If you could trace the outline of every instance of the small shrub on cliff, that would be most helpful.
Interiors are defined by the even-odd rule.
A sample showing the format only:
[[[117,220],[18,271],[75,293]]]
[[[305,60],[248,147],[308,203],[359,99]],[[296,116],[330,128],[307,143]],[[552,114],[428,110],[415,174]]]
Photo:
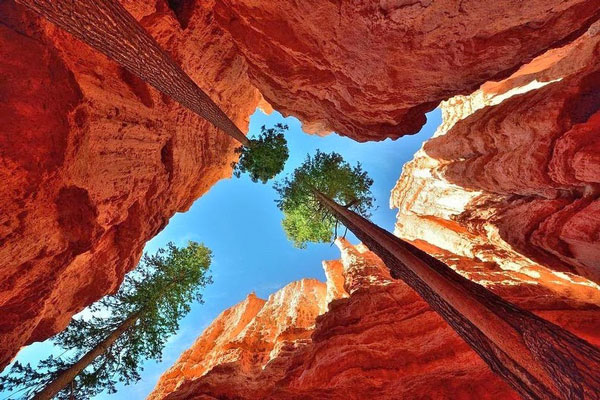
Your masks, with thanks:
[[[117,381],[127,384],[140,380],[141,362],[147,359],[161,359],[162,350],[168,338],[179,329],[178,321],[190,310],[189,302],[196,301],[202,302],[201,289],[212,282],[208,272],[211,261],[211,250],[200,244],[191,241],[187,247],[179,248],[171,243],[153,255],[145,255],[136,269],[128,274],[118,292],[103,298],[89,308],[89,317],[76,316],[65,330],[53,338],[54,345],[63,349],[64,353],[57,357],[50,356],[35,367],[15,363],[7,375],[0,377],[0,391],[18,391],[22,398],[51,399],[88,399],[105,390],[115,394]]]
[[[248,145],[237,148],[235,152],[240,153],[239,162],[231,164],[234,168],[233,174],[239,178],[242,173],[248,173],[252,181],[265,183],[282,171],[289,156],[289,153],[284,133],[288,129],[288,125],[278,124],[273,128],[268,129],[264,126],[261,127],[261,133],[258,138],[250,140]]]
[[[292,175],[273,185],[280,197],[277,204],[284,214],[282,225],[289,239],[294,242],[296,247],[305,248],[307,242],[329,242],[336,233],[338,218],[318,199],[317,192],[341,205],[365,217],[370,217],[370,210],[373,206],[374,199],[370,190],[373,181],[359,163],[353,166],[346,162],[340,154],[333,152],[329,154],[318,151],[313,157],[308,156],[302,165],[295,170]]]

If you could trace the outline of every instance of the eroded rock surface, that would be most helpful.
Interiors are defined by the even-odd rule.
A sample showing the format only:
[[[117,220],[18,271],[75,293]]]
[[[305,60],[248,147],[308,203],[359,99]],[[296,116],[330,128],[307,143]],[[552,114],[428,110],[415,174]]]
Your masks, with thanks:
[[[328,285],[315,281],[300,281],[292,283],[270,297],[266,303],[251,295],[244,301],[221,314],[180,358],[162,377],[149,399],[363,399],[368,398],[453,399],[519,399],[516,393],[490,371],[484,363],[428,305],[405,284],[392,278],[380,259],[361,245],[353,246],[339,238],[337,242],[342,254],[341,260],[324,262]],[[483,283],[495,280],[492,290],[585,338],[593,343],[600,343],[599,308],[568,295],[560,296],[550,293],[533,278],[528,282],[495,279],[495,272],[488,264],[480,263],[467,268],[475,273],[474,280]],[[240,318],[248,314],[255,314],[254,319]],[[254,311],[250,304],[255,304],[261,311]],[[296,299],[312,300],[313,305]],[[262,329],[255,329],[259,321]]]
[[[437,136],[407,169],[393,198],[401,214],[396,234],[417,241],[461,271],[510,294],[524,282],[536,281],[532,304],[551,293],[581,305],[598,303],[597,286],[575,273],[598,282],[598,204],[597,81],[597,25],[567,47],[559,47],[581,34],[599,17],[600,3],[596,0],[479,2],[421,1],[340,2],[220,1],[122,1],[127,8],[242,130],[257,105],[300,117],[308,130],[324,134],[332,129],[361,141],[394,137],[420,129],[424,113],[451,96],[470,93],[490,78],[504,77],[550,47],[556,47],[502,82],[486,84],[471,96],[456,96],[445,105],[446,119]],[[11,56],[0,59],[0,236],[0,369],[23,345],[47,338],[62,329],[72,315],[118,286],[126,272],[135,266],[145,242],[161,230],[175,212],[185,210],[218,180],[229,175],[235,142],[90,48],[7,0],[0,3],[0,49]],[[327,263],[329,282],[319,306],[349,293],[341,289],[340,263]],[[327,379],[317,374],[307,394],[318,396]],[[277,354],[287,354],[288,349],[269,337]],[[336,375],[341,387],[349,388],[351,383]],[[317,323],[316,338],[327,336]],[[221,365],[217,346],[213,363]],[[312,328],[303,327],[304,341]]]
[[[443,104],[444,122],[435,134],[405,167],[392,195],[391,206],[399,208],[396,235],[414,241],[424,249],[438,254],[447,261],[453,255],[494,263],[504,275],[545,276],[543,284],[560,293],[564,283],[578,282],[580,295],[587,298],[594,283],[600,282],[600,232],[599,205],[600,161],[597,150],[600,137],[600,73],[597,63],[600,46],[599,24],[595,24],[583,35],[571,44],[545,53],[504,81],[487,83],[470,96],[458,96]]]
[[[251,79],[274,108],[284,113],[299,117],[304,123],[304,130],[320,133],[334,131],[360,141],[396,138],[404,134],[417,132],[425,122],[424,113],[436,107],[439,102],[458,94],[468,94],[490,79],[507,76],[517,68],[551,47],[557,46],[585,29],[599,17],[600,3],[596,0],[554,0],[482,2],[478,0],[449,1],[413,0],[349,1],[343,2],[312,0],[293,2],[285,1],[226,0],[219,2],[218,15],[221,26],[230,33],[248,62]]]
[[[73,314],[118,287],[125,273],[136,265],[146,241],[162,229],[175,212],[184,211],[219,179],[229,176],[236,143],[197,116],[165,97],[105,57],[19,6],[8,0],[0,3],[0,94],[0,243],[0,369],[25,344],[45,339],[64,328]],[[214,1],[203,2],[185,13],[187,30],[183,30],[175,13],[163,2],[123,2],[126,7],[191,76],[220,105],[239,127],[247,130],[248,118],[259,102],[260,95],[247,79],[245,62],[214,21]]]

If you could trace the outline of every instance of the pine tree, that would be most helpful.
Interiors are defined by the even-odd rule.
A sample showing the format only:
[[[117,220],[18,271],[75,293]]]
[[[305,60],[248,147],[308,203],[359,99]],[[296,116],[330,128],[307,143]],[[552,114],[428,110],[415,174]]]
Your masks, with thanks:
[[[284,212],[283,228],[290,240],[299,248],[305,248],[307,242],[326,243],[332,240],[336,230],[337,219],[315,195],[317,190],[347,208],[368,218],[373,207],[374,199],[370,191],[373,181],[363,169],[360,163],[353,167],[345,161],[341,155],[335,152],[328,154],[318,150],[313,157],[308,156],[302,166],[296,169],[290,177],[286,177],[280,182],[275,183],[274,188],[279,194],[280,198],[277,202],[278,207]]]
[[[487,364],[525,399],[600,399],[600,350],[565,330],[504,300],[484,287],[463,277],[440,261],[367,220],[373,200],[370,190],[372,181],[360,166],[352,167],[337,153],[325,154],[318,151],[316,157],[310,157],[289,177],[274,186],[280,196],[277,204],[284,214],[283,226],[289,238],[298,246],[304,246],[308,242],[323,242],[331,239],[335,228],[335,221],[339,221],[349,229],[372,251],[382,259],[395,279],[401,279],[419,294],[479,355]]]
[[[190,241],[187,247],[179,248],[171,243],[153,255],[144,255],[137,268],[128,274],[117,293],[107,296],[90,306],[88,310],[72,320],[66,329],[53,338],[54,345],[66,351],[61,357],[50,356],[34,367],[16,362],[7,375],[0,377],[0,390],[17,391],[25,398],[42,399],[69,399],[72,392],[80,399],[90,398],[105,390],[114,394],[118,382],[129,384],[139,381],[142,361],[150,359],[159,360],[167,339],[178,330],[180,319],[189,312],[191,301],[202,302],[202,288],[213,282],[208,272],[211,261],[211,250],[200,244]]]
[[[233,174],[239,178],[242,173],[248,173],[252,181],[265,183],[270,179],[282,171],[289,156],[286,139],[283,133],[288,129],[288,125],[277,124],[272,128],[268,129],[263,125],[261,128],[261,135],[255,139],[251,139],[247,145],[239,147],[236,151],[240,156],[239,161],[233,164],[234,170]]]

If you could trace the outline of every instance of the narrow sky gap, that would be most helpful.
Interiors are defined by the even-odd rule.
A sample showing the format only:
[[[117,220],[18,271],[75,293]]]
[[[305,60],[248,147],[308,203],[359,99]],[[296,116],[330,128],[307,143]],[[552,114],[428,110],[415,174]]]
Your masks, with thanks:
[[[258,297],[265,298],[288,283],[303,278],[314,278],[325,281],[320,261],[340,258],[336,246],[309,244],[306,250],[296,249],[286,238],[280,223],[282,215],[274,203],[276,196],[271,184],[252,183],[246,175],[239,179],[234,178],[221,180],[206,194],[195,202],[189,211],[172,216],[167,227],[146,245],[145,251],[152,253],[170,241],[181,246],[192,240],[205,243],[213,252],[212,274],[215,282],[205,289],[205,305],[194,304],[190,313],[182,320],[180,331],[170,339],[163,353],[163,362],[150,361],[145,363],[141,381],[131,386],[118,385],[118,391],[115,395],[101,394],[95,399],[143,399],[154,387],[160,375],[171,366],[183,351],[190,347],[196,338],[223,310],[236,304],[254,291]],[[361,143],[333,134],[323,137],[302,133],[300,121],[293,117],[283,118],[277,111],[267,116],[258,110],[252,115],[250,123],[250,136],[259,132],[262,125],[269,127],[280,122],[290,126],[286,135],[291,153],[284,174],[290,173],[318,148],[325,152],[336,151],[352,164],[359,161],[374,180],[373,190],[378,208],[373,213],[373,222],[388,230],[393,230],[396,212],[388,207],[390,191],[398,180],[402,167],[432,134],[441,122],[441,112],[437,109],[428,114],[428,122],[418,134],[391,141]],[[49,340],[29,346],[19,353],[17,360],[34,364],[54,350]],[[354,237],[349,231],[348,238],[356,244]],[[9,393],[0,393],[0,399],[6,397]]]

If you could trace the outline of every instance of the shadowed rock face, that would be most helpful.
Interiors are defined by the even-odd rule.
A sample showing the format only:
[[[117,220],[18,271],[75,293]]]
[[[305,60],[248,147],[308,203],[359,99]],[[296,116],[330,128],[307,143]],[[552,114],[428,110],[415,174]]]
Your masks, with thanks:
[[[125,273],[137,263],[145,242],[161,230],[176,211],[184,211],[219,179],[229,176],[236,143],[195,115],[179,106],[100,54],[10,1],[0,3],[0,47],[4,56],[0,61],[0,180],[0,316],[0,367],[4,366],[22,345],[47,338],[62,329],[74,313],[118,287]],[[212,2],[204,2],[189,15],[185,35],[173,11],[161,2],[124,2],[128,9],[212,97],[240,127],[245,127],[261,96],[248,82],[244,62],[214,22]]]
[[[251,79],[274,108],[286,114],[298,116],[304,123],[304,130],[320,133],[334,131],[361,141],[397,138],[405,134],[417,132],[425,122],[424,113],[436,107],[439,102],[458,94],[468,94],[490,79],[507,76],[524,63],[588,26],[599,17],[600,5],[596,0],[507,1],[485,2],[474,0],[455,1],[405,0],[358,1],[344,2],[314,0],[292,2],[284,1],[226,0],[219,3],[218,12],[219,22],[231,35],[248,62]]]
[[[391,278],[385,265],[362,245],[353,246],[344,240],[337,240],[342,256],[341,260],[323,262],[328,278],[327,285],[311,280],[294,282],[272,295],[266,303],[252,295],[244,301],[221,314],[201,335],[193,346],[183,354],[173,367],[162,376],[150,399],[360,399],[368,398],[455,399],[519,399],[517,395],[488,369],[484,363],[424,301],[403,283]],[[533,278],[527,283],[509,279],[491,285],[492,290],[583,337],[595,344],[600,343],[598,308],[571,298],[550,293]],[[478,272],[477,282],[493,281],[495,272],[484,263],[476,264],[470,259],[471,263],[469,270]],[[325,309],[326,299],[332,299]],[[312,300],[312,304],[298,299]]]
[[[435,253],[430,245],[453,254],[493,263],[507,274],[544,275],[546,285],[560,291],[560,281],[576,281],[581,283],[579,294],[588,297],[591,281],[600,283],[599,201],[600,161],[597,155],[600,127],[600,83],[597,56],[600,50],[599,24],[595,24],[583,35],[571,44],[544,54],[502,82],[488,82],[470,96],[458,96],[443,104],[444,122],[434,136],[405,168],[392,194],[391,206],[399,208],[396,230],[397,235]]]

